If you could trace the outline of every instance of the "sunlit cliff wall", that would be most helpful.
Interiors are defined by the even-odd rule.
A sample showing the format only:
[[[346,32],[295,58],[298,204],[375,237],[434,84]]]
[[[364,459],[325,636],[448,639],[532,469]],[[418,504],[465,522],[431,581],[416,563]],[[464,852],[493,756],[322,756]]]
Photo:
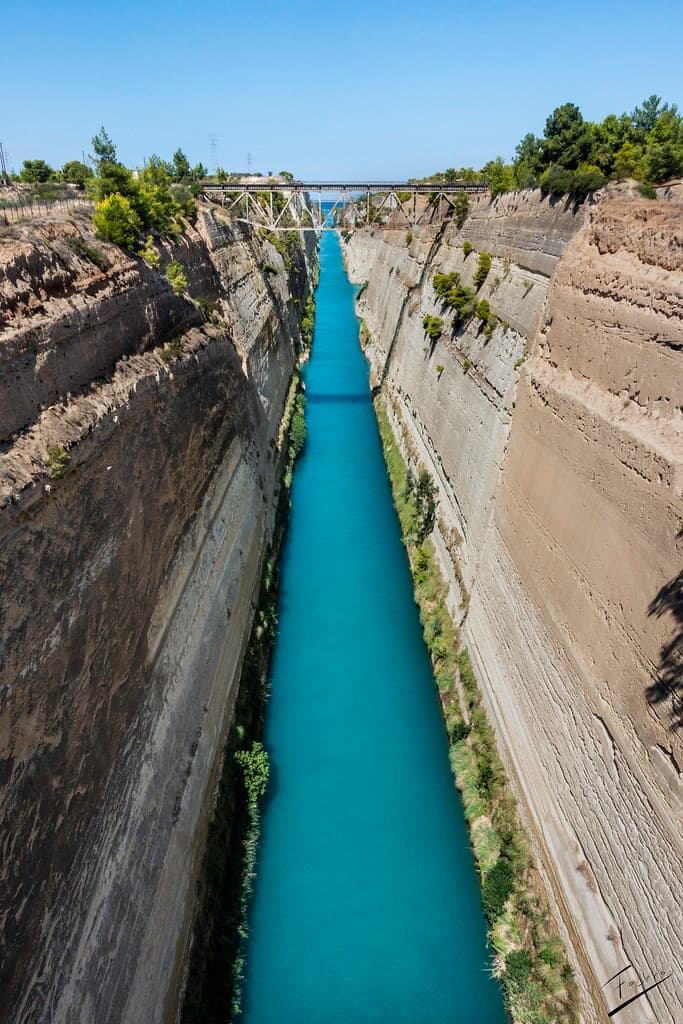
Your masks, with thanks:
[[[464,634],[534,843],[537,859],[572,953],[589,1021],[602,1020],[619,999],[605,980],[630,962],[627,995],[673,971],[672,979],[620,1014],[619,1020],[675,1023],[683,1018],[683,960],[681,956],[683,877],[681,770],[683,599],[681,587],[683,457],[683,191],[674,185],[651,202],[623,184],[579,210],[531,192],[475,200],[460,232],[454,225],[355,231],[344,248],[352,280],[369,283],[358,303],[370,340],[367,350],[374,384],[382,390],[399,436],[431,471],[440,491],[436,548],[451,585],[451,607],[461,617],[458,570],[472,594]],[[488,342],[476,321],[454,333],[430,282],[436,272],[458,271],[469,285],[479,251],[493,254],[492,268],[481,291],[500,321]],[[444,334],[432,347],[421,326],[424,314],[444,316]],[[475,249],[466,259],[461,244],[466,238]]]

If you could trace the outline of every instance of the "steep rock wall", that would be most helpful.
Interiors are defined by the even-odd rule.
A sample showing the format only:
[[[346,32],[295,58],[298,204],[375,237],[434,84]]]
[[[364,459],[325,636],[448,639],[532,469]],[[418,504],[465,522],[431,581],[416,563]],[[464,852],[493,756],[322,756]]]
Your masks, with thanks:
[[[162,250],[162,266],[174,257],[184,266],[190,294],[215,302],[215,324],[207,323],[195,301],[175,295],[162,275],[113,247],[93,242],[85,219],[32,225],[7,242],[7,275],[0,275],[0,377],[15,400],[2,406],[0,469],[0,740],[2,868],[0,1017],[11,1022],[167,1021],[175,1015],[206,829],[273,516],[279,480],[278,426],[295,359],[313,241],[288,271],[274,248],[203,210],[196,228]],[[47,474],[48,449],[55,444],[70,455],[64,477],[52,481]],[[171,338],[180,339],[183,354],[175,360],[160,347]],[[93,264],[80,243],[98,248],[105,270]],[[280,269],[275,279],[261,270],[266,261]]]
[[[453,610],[461,615],[459,576],[472,593],[464,632],[534,842],[540,867],[578,970],[588,1020],[599,1020],[619,1001],[616,990],[601,985],[628,962],[627,995],[673,971],[672,979],[619,1015],[624,1021],[681,1020],[681,861],[680,624],[680,546],[683,445],[681,430],[683,339],[680,193],[674,188],[651,203],[622,186],[580,213],[531,193],[476,200],[460,233],[453,225],[416,232],[407,246],[406,231],[356,231],[345,248],[351,279],[369,282],[358,305],[371,339],[368,349],[374,380],[381,383],[404,446],[432,470],[441,492],[436,548],[451,581]],[[462,240],[495,257],[482,293],[502,321],[488,342],[474,324],[453,334],[430,284],[434,273],[456,270],[470,283],[476,252],[464,259]],[[423,314],[444,315],[446,330],[433,349],[421,329]]]

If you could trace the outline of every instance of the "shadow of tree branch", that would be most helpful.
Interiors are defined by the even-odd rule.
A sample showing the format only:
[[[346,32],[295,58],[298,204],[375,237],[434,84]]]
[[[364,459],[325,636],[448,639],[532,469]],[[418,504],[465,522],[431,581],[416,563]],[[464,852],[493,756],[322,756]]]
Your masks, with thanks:
[[[671,716],[675,730],[683,726],[683,570],[662,587],[648,607],[648,615],[660,618],[668,613],[674,618],[674,637],[661,648],[657,676],[656,680],[648,688],[646,692],[648,702],[655,704],[671,699]],[[683,540],[683,528],[676,539]]]

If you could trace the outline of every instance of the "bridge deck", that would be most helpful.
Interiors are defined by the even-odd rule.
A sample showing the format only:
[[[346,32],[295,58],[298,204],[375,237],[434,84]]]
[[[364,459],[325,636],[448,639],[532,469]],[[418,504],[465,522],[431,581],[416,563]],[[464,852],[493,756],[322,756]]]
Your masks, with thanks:
[[[417,184],[402,182],[369,182],[365,181],[327,182],[277,181],[267,180],[262,182],[240,183],[227,182],[223,183],[202,183],[202,189],[206,192],[336,192],[408,192],[412,194],[455,193],[462,191],[477,193],[488,192],[488,186],[484,184],[475,184],[463,182],[443,184]]]

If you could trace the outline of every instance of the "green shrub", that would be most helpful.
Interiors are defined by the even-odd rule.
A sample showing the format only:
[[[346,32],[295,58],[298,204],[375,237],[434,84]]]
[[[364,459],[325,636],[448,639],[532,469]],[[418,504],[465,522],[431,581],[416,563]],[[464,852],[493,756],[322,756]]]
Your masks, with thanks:
[[[112,193],[96,204],[93,220],[96,236],[104,241],[113,243],[128,249],[132,249],[139,234],[143,223],[133,208],[129,199],[119,193]]]
[[[532,968],[532,962],[529,952],[525,949],[521,949],[510,952],[505,960],[505,974],[506,985],[511,985],[522,989],[528,981]]]
[[[414,491],[415,500],[416,518],[417,542],[421,545],[434,527],[435,518],[437,490],[427,469],[420,471]]]
[[[254,741],[251,750],[243,750],[235,752],[235,760],[242,769],[249,805],[253,808],[258,804],[259,798],[265,794],[269,777],[269,762],[268,755],[260,742]]]
[[[482,286],[486,279],[490,270],[492,260],[490,254],[483,252],[479,254],[478,261],[478,266],[473,278],[473,284],[477,290]]]
[[[443,318],[430,316],[426,315],[423,319],[422,324],[426,334],[433,341],[437,341],[441,336],[443,328]]]
[[[572,185],[573,175],[571,171],[567,170],[559,165],[554,165],[546,170],[541,176],[540,181],[540,187],[543,194],[558,197],[569,193]]]
[[[460,275],[456,272],[448,274],[436,274],[433,279],[433,286],[437,294],[449,308],[453,310],[453,322],[454,326],[471,316],[475,307],[475,293],[473,289],[460,284]]]
[[[466,259],[473,250],[473,246],[468,240],[464,240],[462,246],[463,252]]]
[[[301,323],[301,336],[304,347],[307,348],[311,345],[314,331],[315,321],[315,301],[314,296],[310,293],[306,301],[305,311]]]
[[[306,429],[305,414],[302,405],[297,405],[291,421],[289,442],[294,458],[298,457],[305,447],[306,435]]]
[[[166,272],[166,276],[173,289],[177,294],[181,295],[185,293],[188,285],[186,277],[180,264],[174,260],[169,263]]]
[[[268,275],[277,275],[279,272],[277,267],[270,263],[263,263],[262,268],[263,272]]]
[[[469,197],[467,193],[463,191],[459,191],[456,195],[454,203],[455,209],[455,218],[458,229],[461,229],[469,213]]]
[[[487,323],[491,316],[491,311],[489,302],[485,299],[483,299],[475,306],[475,316],[481,321]]]
[[[62,169],[62,176],[65,182],[77,184],[83,187],[88,180],[92,179],[93,173],[92,168],[77,160],[66,162]]]
[[[20,179],[25,182],[34,183],[40,183],[47,182],[54,173],[53,169],[42,159],[24,160],[22,169],[20,173]]]
[[[467,357],[466,356],[463,360],[463,370],[466,374],[472,365],[472,364],[471,360]]]
[[[604,186],[607,180],[604,174],[597,169],[594,170],[578,171],[574,174],[570,187],[570,194],[575,201],[579,203],[584,202],[588,195]]]
[[[158,268],[160,262],[160,258],[159,254],[155,248],[153,243],[153,239],[152,235],[148,235],[146,242],[144,247],[138,251],[138,255],[152,268]]]
[[[449,737],[451,742],[454,743],[460,742],[468,738],[472,728],[463,720],[459,720],[452,723],[449,728]]]
[[[161,353],[161,358],[167,365],[181,357],[183,351],[182,341],[178,336],[167,343],[164,347]]]
[[[438,376],[440,377],[442,373],[443,373],[445,368],[443,364],[437,364],[436,367],[436,371]]]
[[[197,297],[195,300],[202,310],[208,322],[218,327],[221,323],[221,318],[215,304],[211,301],[202,297]]]
[[[460,283],[460,274],[453,272],[448,274],[437,273],[433,279],[433,286],[436,293],[439,297],[445,300],[449,292],[453,289],[458,287]]]
[[[656,190],[653,186],[646,184],[641,184],[638,188],[639,193],[644,197],[650,199],[654,200],[658,199]]]
[[[482,902],[485,915],[491,925],[503,911],[506,902],[514,890],[514,873],[512,865],[506,857],[501,855],[485,877],[482,886]]]
[[[48,460],[46,464],[51,479],[60,479],[64,474],[70,460],[70,456],[62,446],[52,446],[48,448]]]

